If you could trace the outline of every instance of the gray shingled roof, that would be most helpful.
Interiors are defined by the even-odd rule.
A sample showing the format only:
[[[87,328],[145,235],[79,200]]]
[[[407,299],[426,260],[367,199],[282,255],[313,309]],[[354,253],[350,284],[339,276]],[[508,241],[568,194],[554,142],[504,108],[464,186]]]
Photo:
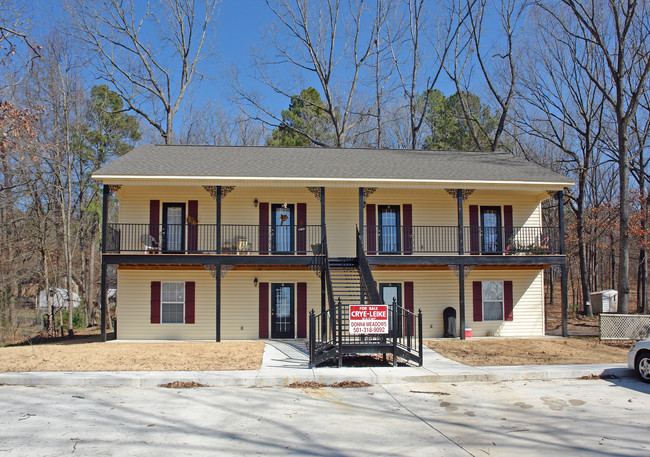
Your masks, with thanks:
[[[573,184],[567,177],[507,153],[409,150],[295,148],[271,147],[174,146],[158,146],[148,145],[139,147],[101,168],[93,175],[97,179],[111,176],[136,177],[170,177],[279,178],[310,178],[428,180],[530,182]]]

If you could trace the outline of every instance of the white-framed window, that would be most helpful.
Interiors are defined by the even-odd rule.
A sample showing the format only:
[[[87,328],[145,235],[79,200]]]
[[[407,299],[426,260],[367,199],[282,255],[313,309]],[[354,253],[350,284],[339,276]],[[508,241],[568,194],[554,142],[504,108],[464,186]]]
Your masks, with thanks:
[[[502,281],[482,281],[482,292],[483,314],[483,321],[499,321],[504,320],[504,289]]]
[[[161,323],[184,323],[185,305],[185,282],[161,282]]]

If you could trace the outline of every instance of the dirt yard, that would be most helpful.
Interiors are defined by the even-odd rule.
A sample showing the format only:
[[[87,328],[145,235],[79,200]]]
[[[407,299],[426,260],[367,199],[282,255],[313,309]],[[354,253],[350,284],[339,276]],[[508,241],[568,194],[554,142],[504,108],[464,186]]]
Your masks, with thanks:
[[[51,371],[188,371],[235,370],[258,370],[261,365],[264,346],[264,342],[174,342],[154,343],[110,342],[106,343],[92,342],[82,339],[74,339],[55,343],[0,347],[0,372]]]
[[[598,338],[571,337],[566,339],[558,338],[534,339],[504,339],[496,338],[492,339],[446,340],[432,340],[426,341],[426,345],[447,358],[472,366],[523,365],[589,364],[602,363],[624,363],[630,344],[608,345],[599,342]]]

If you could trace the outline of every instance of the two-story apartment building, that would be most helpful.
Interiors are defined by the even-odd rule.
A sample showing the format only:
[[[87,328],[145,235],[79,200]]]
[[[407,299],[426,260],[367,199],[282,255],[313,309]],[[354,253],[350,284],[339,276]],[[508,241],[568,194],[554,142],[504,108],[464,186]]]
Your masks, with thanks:
[[[543,268],[557,264],[563,271],[563,299],[566,310],[566,280],[562,197],[563,189],[574,184],[565,177],[506,153],[304,148],[177,146],[140,146],[97,171],[93,176],[104,185],[104,213],[102,251],[102,308],[106,310],[106,265],[117,265],[117,339],[230,340],[264,338],[306,338],[309,310],[322,311],[333,301],[360,303],[365,295],[356,270],[366,265],[382,300],[414,311],[422,309],[424,337],[443,336],[443,310],[450,307],[457,310],[460,328],[471,327],[474,335],[529,336],[544,334],[544,301]],[[558,227],[543,227],[541,202],[557,197],[560,223]],[[108,221],[110,194],[118,201],[115,221]]]

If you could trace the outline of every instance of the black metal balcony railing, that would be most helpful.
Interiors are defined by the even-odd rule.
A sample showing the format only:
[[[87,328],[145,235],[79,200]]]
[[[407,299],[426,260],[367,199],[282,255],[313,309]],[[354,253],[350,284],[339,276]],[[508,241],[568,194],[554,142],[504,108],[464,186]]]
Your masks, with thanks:
[[[106,241],[106,253],[123,253],[140,252],[150,254],[158,253],[181,254],[214,254],[218,253],[240,255],[252,254],[311,255],[321,255],[321,225],[291,225],[287,226],[271,225],[246,225],[222,224],[220,246],[218,246],[217,224],[145,224],[109,223]]]
[[[435,254],[459,254],[459,230],[457,226],[382,226],[372,225],[364,227],[364,249],[368,255]],[[546,255],[560,254],[559,228],[537,227],[485,227],[463,226],[463,254]]]

